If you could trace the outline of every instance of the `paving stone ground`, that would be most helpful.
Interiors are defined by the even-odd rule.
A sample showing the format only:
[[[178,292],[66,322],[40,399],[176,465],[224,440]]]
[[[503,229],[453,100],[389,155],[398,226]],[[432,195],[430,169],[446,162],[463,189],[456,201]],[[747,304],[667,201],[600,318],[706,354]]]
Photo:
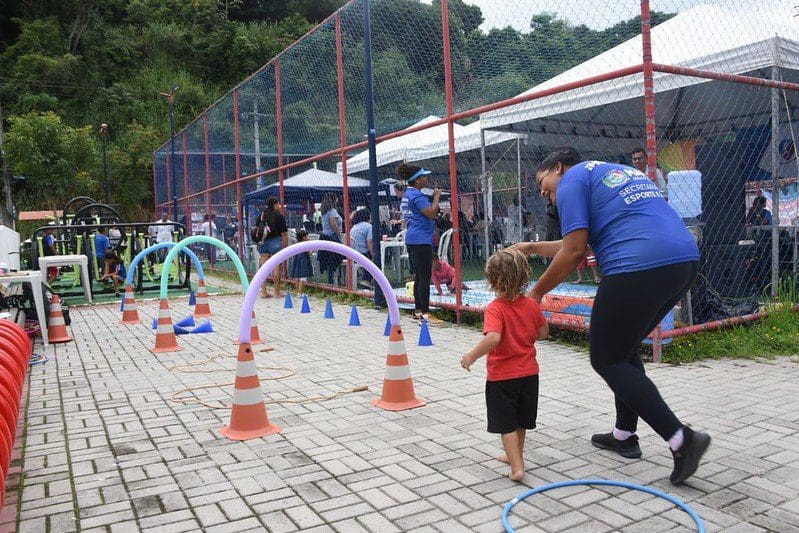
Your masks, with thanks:
[[[799,364],[786,358],[769,361],[717,361],[678,366],[648,364],[646,369],[682,420],[711,433],[714,441],[697,475],[681,488],[667,483],[672,461],[664,443],[647,427],[641,427],[642,460],[625,460],[589,445],[590,434],[612,426],[613,398],[579,349],[540,342],[541,386],[538,428],[529,433],[525,454],[527,474],[522,485],[506,479],[507,467],[496,460],[501,443],[485,431],[484,364],[479,362],[470,374],[459,368],[459,357],[481,337],[475,329],[443,325],[432,327],[433,347],[416,347],[419,327],[403,319],[417,395],[429,400],[427,407],[396,413],[377,409],[369,402],[381,392],[388,341],[382,335],[386,314],[360,308],[361,327],[347,327],[349,308],[334,304],[336,319],[323,320],[323,301],[312,300],[312,314],[283,309],[283,300],[259,300],[256,307],[261,333],[275,350],[267,353],[254,346],[271,421],[284,427],[281,434],[243,442],[227,441],[216,430],[228,422],[229,410],[170,400],[178,390],[233,382],[236,337],[242,296],[212,296],[214,334],[178,337],[183,351],[153,355],[154,333],[148,326],[157,312],[157,301],[140,303],[141,326],[121,326],[118,304],[73,308],[71,332],[76,341],[49,349],[50,362],[31,368],[0,528],[6,531],[271,531],[372,531],[500,532],[502,506],[526,488],[565,479],[602,478],[633,481],[667,491],[689,503],[704,519],[709,531],[799,531]],[[691,519],[667,502],[646,494],[611,488],[574,487],[537,495],[515,507],[511,520],[518,531],[691,531]],[[178,397],[229,402],[231,387],[190,390]],[[365,383],[371,390],[324,401],[288,403],[338,392]],[[170,301],[175,320],[190,312],[185,298]]]

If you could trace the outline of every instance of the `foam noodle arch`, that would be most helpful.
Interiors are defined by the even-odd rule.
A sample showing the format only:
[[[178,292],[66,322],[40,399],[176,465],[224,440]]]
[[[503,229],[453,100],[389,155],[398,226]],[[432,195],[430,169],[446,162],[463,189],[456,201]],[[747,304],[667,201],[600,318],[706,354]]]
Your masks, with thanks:
[[[176,243],[172,242],[165,242],[153,245],[143,250],[136,255],[128,267],[125,283],[127,285],[132,283],[135,270],[138,265],[147,255],[160,249],[169,248],[176,246]],[[204,272],[200,260],[191,249],[186,249],[182,252],[190,257],[197,270],[199,280],[200,279],[204,279]],[[166,270],[162,268],[162,272]]]
[[[206,243],[223,249],[232,260],[240,278],[242,289],[247,292],[249,285],[249,281],[241,261],[238,256],[227,244],[220,240],[204,235],[199,235],[188,237],[178,242],[169,252],[165,258],[162,273],[159,298],[163,300],[167,298],[168,292],[168,272],[174,260],[178,253],[188,246],[194,243]]]
[[[270,257],[257,271],[248,290],[247,290],[241,312],[239,338],[240,343],[250,343],[250,336],[251,316],[260,288],[270,274],[278,265],[292,257],[301,253],[321,250],[337,253],[355,261],[372,275],[385,295],[393,295],[393,290],[388,280],[383,273],[372,261],[353,249],[342,244],[331,241],[316,240],[302,242],[286,247]],[[400,321],[399,307],[395,298],[386,298],[388,306],[391,325],[399,325]]]

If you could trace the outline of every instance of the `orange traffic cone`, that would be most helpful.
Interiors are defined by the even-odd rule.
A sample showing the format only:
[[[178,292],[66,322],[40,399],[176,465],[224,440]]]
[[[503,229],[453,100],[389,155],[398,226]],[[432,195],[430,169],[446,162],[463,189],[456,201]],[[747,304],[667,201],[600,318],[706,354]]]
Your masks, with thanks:
[[[47,324],[49,341],[51,343],[62,343],[74,340],[69,335],[67,331],[61,306],[61,300],[59,295],[53,295],[50,307],[50,317]]]
[[[136,324],[140,322],[135,298],[132,285],[128,284],[125,290],[122,319],[122,324]]]
[[[386,373],[381,398],[372,400],[372,404],[386,410],[397,411],[410,409],[426,405],[426,401],[415,396],[412,378],[403,335],[399,325],[393,325],[391,329],[388,349]]]
[[[156,332],[155,347],[150,351],[157,353],[173,351],[177,351],[182,349],[177,343],[168,302],[166,299],[160,300]]]
[[[212,316],[211,310],[210,310],[208,294],[205,285],[204,280],[200,279],[198,282],[198,289],[196,297],[196,303],[194,313],[195,318]]]
[[[251,335],[250,344],[259,344],[264,342],[259,335],[258,324],[254,311],[252,311],[251,320],[251,328],[250,326]],[[240,344],[240,341],[237,339],[233,344]]]
[[[232,440],[247,440],[278,433],[282,428],[269,422],[252,349],[250,343],[241,343],[238,352],[237,370],[231,415],[229,424],[219,429],[220,433]]]

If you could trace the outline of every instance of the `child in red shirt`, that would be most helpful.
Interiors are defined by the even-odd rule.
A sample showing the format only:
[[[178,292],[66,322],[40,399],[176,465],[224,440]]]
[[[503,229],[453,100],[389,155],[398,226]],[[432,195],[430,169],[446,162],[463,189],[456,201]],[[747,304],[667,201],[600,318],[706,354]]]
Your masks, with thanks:
[[[486,307],[484,318],[483,339],[461,359],[461,366],[469,371],[472,364],[482,356],[488,354],[486,392],[488,431],[492,433],[500,433],[506,455],[498,460],[511,464],[509,479],[520,482],[524,476],[523,449],[527,429],[536,428],[539,368],[536,358],[535,340],[547,338],[549,331],[548,324],[537,302],[522,294],[531,277],[531,269],[526,256],[513,249],[505,249],[493,255],[486,266],[486,275],[490,286],[499,296]]]
[[[436,253],[433,253],[433,258],[431,274],[431,278],[439,296],[443,294],[441,286],[442,283],[447,286],[450,293],[454,293],[456,291],[454,282],[455,278],[455,269],[445,260],[441,260]],[[470,290],[463,282],[461,285],[463,291]]]

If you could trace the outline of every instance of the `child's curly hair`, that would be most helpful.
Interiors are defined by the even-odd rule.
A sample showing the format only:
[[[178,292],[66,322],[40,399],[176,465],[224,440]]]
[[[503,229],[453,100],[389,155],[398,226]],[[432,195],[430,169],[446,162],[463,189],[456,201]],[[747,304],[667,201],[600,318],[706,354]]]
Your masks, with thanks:
[[[485,272],[489,285],[502,299],[514,300],[518,298],[529,282],[532,274],[530,266],[526,256],[513,248],[499,251],[491,256],[487,264]]]

